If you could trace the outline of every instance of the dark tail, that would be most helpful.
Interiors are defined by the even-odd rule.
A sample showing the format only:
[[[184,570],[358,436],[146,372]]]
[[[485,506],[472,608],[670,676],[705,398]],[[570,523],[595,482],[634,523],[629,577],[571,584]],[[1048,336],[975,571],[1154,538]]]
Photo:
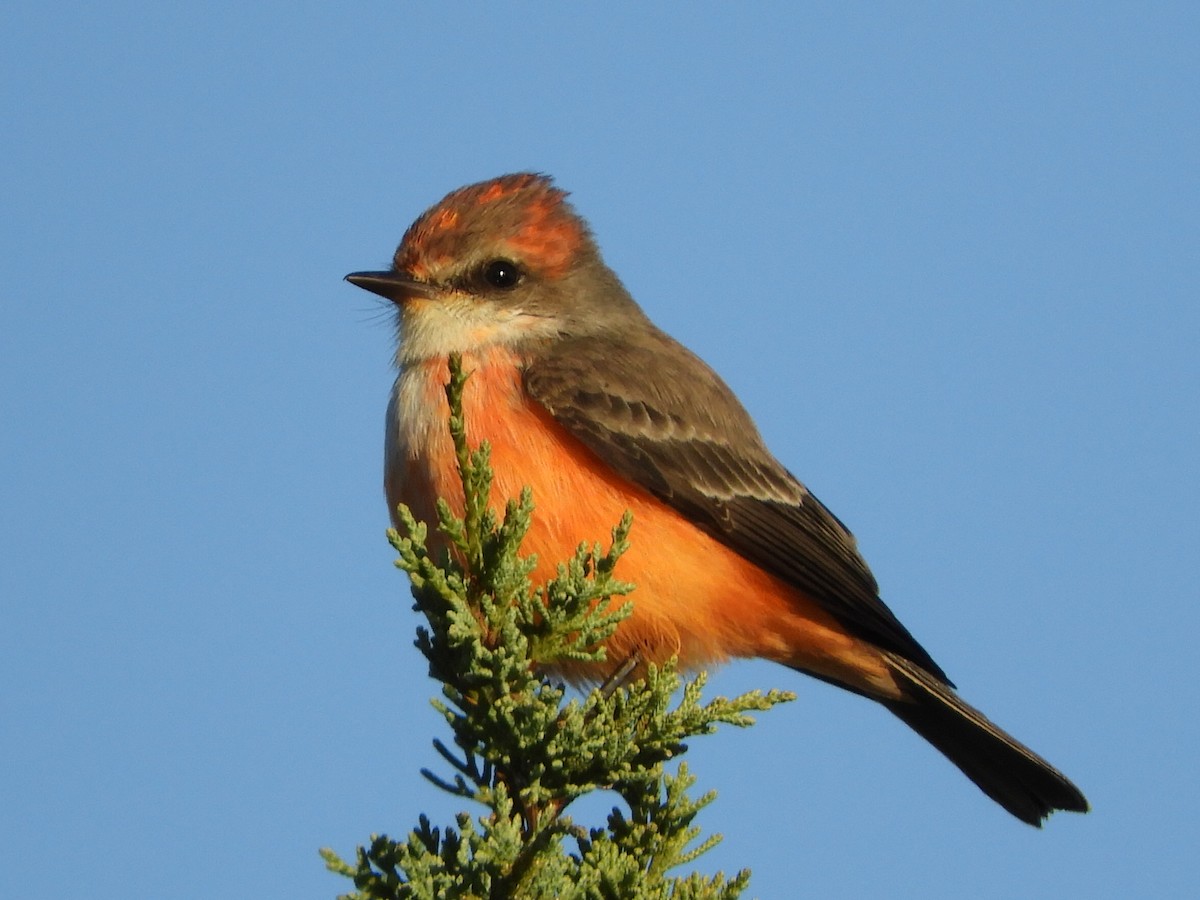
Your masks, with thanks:
[[[1089,808],[1086,798],[1064,775],[960,699],[950,687],[911,662],[890,652],[885,657],[907,699],[883,702],[886,707],[940,751],[985,793],[1018,819],[1040,828],[1043,819],[1056,810],[1086,812]]]

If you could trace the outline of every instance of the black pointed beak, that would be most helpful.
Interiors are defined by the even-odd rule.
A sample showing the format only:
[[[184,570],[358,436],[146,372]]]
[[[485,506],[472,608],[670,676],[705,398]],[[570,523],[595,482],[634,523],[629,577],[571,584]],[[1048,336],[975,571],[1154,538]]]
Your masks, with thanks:
[[[345,281],[376,294],[395,303],[400,303],[407,299],[417,296],[430,296],[433,289],[430,285],[415,280],[394,271],[366,271],[352,273],[345,276]]]

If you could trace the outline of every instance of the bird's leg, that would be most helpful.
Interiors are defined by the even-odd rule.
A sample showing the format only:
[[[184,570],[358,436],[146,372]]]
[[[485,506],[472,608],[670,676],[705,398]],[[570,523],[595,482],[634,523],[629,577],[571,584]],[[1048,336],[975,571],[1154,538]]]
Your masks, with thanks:
[[[618,689],[627,683],[635,671],[642,665],[643,661],[639,652],[635,650],[621,661],[600,686],[601,695],[607,700]]]

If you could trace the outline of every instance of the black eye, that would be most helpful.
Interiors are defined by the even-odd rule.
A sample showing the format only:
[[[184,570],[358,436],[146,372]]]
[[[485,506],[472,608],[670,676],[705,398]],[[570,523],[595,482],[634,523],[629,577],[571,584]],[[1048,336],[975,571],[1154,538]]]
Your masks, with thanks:
[[[519,267],[513,262],[502,259],[498,259],[487,263],[484,267],[482,272],[484,280],[493,287],[504,290],[512,289],[521,281],[522,273]]]

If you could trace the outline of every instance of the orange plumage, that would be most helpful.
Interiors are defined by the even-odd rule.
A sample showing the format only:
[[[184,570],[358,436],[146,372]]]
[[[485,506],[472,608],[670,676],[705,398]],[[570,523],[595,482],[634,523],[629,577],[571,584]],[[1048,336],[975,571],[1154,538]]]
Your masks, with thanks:
[[[581,540],[603,540],[628,508],[635,516],[630,549],[618,562],[617,576],[636,585],[634,612],[608,643],[608,660],[618,663],[636,652],[641,660],[661,664],[676,654],[682,667],[693,670],[734,657],[761,657],[798,666],[874,693],[896,694],[895,686],[875,648],[848,635],[843,627],[805,595],[745,560],[644,490],[619,477],[541,409],[529,403],[520,384],[519,359],[502,349],[463,357],[464,368],[470,375],[464,390],[463,412],[470,439],[489,442],[495,478],[492,501],[498,511],[525,486],[531,487],[536,508],[522,551],[537,556],[536,583],[554,577],[556,564],[570,557]],[[464,507],[454,450],[445,424],[449,413],[443,389],[448,379],[447,365],[439,359],[407,371],[404,377],[418,382],[419,407],[410,414],[429,419],[428,428],[410,429],[429,436],[419,445],[406,446],[404,465],[388,467],[385,486],[391,508],[405,502],[419,521],[436,522],[436,498],[445,498],[459,516]],[[559,671],[575,682],[600,680],[607,672],[574,667]]]
[[[398,314],[397,379],[387,417],[385,482],[389,505],[408,504],[419,520],[436,524],[435,499],[444,498],[461,514],[463,500],[447,423],[447,357],[458,353],[470,375],[463,393],[468,436],[491,445],[496,506],[531,486],[536,507],[523,551],[537,555],[536,579],[547,580],[582,541],[603,540],[628,509],[635,515],[630,549],[618,562],[617,577],[634,583],[633,612],[609,641],[604,667],[571,664],[559,673],[577,682],[600,680],[628,659],[661,663],[675,654],[688,670],[742,656],[770,659],[864,695],[883,705],[949,758],[988,795],[1021,820],[1036,824],[1055,809],[1086,811],[1088,801],[1064,775],[961,700],[939,666],[884,603],[851,534],[766,448],[751,418],[714,371],[654,326],[603,261],[586,225],[547,177],[519,173],[458,189],[417,219],[406,233],[389,271],[354,273],[348,279],[395,302]]]

